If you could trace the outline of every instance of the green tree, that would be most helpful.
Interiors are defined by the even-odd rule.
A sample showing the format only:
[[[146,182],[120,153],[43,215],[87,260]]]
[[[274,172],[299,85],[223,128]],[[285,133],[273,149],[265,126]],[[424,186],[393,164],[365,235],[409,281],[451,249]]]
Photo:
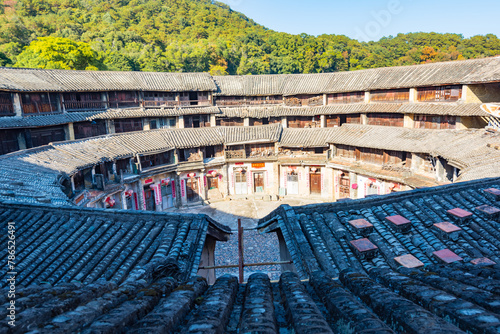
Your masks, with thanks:
[[[14,67],[38,68],[49,69],[93,70],[104,69],[104,66],[99,58],[98,53],[91,49],[89,44],[82,42],[76,42],[69,39],[57,37],[40,37],[25,48],[18,57]]]
[[[315,37],[305,34],[295,35],[269,30],[240,13],[231,10],[228,5],[211,0],[19,0],[10,2],[4,13],[0,13],[0,51],[14,63],[32,67],[83,68],[107,68],[111,70],[172,71],[210,71],[214,73],[243,74],[310,73],[354,70],[387,66],[411,65],[423,62],[448,61],[500,55],[500,39],[492,34],[467,38],[460,34],[445,34],[417,32],[384,37],[375,42],[360,42],[341,35],[326,34]],[[82,67],[76,59],[81,57],[72,54],[73,59],[67,61],[66,50],[62,52],[52,50],[46,59],[36,60],[38,54],[32,50],[31,43],[42,37],[70,39],[72,43],[87,42],[97,54]]]
[[[8,58],[4,53],[0,52],[0,67],[5,67],[3,66],[11,65],[12,63],[11,59]]]

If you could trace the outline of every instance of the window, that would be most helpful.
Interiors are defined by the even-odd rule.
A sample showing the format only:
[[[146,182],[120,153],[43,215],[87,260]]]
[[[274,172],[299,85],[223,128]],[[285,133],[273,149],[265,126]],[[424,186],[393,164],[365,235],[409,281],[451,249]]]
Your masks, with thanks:
[[[430,87],[418,88],[417,91],[417,100],[420,102],[451,102],[458,101],[462,96],[462,86],[458,85],[453,86]]]
[[[349,93],[338,93],[330,95],[328,95],[328,104],[338,104],[357,103],[361,103],[365,101],[365,93],[363,92],[351,92]]]
[[[12,97],[10,93],[0,93],[0,116],[11,116],[15,115],[13,105]]]
[[[409,89],[401,89],[397,90],[382,90],[374,91],[370,93],[370,100],[373,102],[409,102]]]
[[[136,119],[116,119],[114,120],[115,128],[115,133],[119,133],[137,131],[143,131],[142,120],[139,118]]]

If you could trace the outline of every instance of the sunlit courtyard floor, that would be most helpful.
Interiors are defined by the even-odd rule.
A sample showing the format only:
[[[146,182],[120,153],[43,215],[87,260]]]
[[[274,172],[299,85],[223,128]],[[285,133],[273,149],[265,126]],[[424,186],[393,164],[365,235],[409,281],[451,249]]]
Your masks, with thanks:
[[[251,229],[256,227],[258,219],[263,218],[279,206],[283,204],[287,204],[293,206],[298,206],[322,202],[321,200],[310,198],[288,198],[278,201],[267,201],[250,199],[246,200],[233,200],[221,201],[201,206],[201,205],[185,208],[176,209],[168,212],[191,213],[201,213],[206,214],[218,222],[225,225],[229,226],[233,231],[237,231],[237,219],[241,218],[244,229]]]
[[[242,218],[242,224],[245,229],[244,234],[244,259],[245,263],[253,263],[276,262],[280,261],[279,248],[279,243],[275,233],[264,234],[260,234],[257,230],[253,230],[256,226],[259,219],[266,216],[280,205],[287,204],[294,206],[304,205],[322,202],[321,200],[309,198],[300,198],[290,199],[291,198],[280,201],[244,200],[234,200],[217,202],[209,205],[191,207],[173,210],[173,212],[192,213],[203,213],[208,215],[218,222],[231,227],[234,233],[228,242],[217,242],[215,253],[216,265],[233,265],[238,264],[237,219]],[[244,271],[245,281],[252,273],[259,272],[266,272],[270,278],[274,280],[278,279],[281,272],[281,265],[273,265],[270,266],[246,267]],[[216,276],[219,277],[227,273],[238,276],[238,268],[231,268],[229,269],[216,269]]]

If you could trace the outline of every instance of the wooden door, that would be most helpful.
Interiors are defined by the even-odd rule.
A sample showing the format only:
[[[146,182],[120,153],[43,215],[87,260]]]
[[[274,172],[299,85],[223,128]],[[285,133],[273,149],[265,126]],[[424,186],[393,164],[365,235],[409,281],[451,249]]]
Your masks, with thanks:
[[[198,179],[196,178],[191,178],[186,180],[186,191],[187,201],[190,202],[195,202],[199,201],[198,183]]]
[[[65,133],[63,127],[51,127],[47,128],[35,129],[31,130],[31,138],[33,147],[41,146],[46,145],[51,142],[65,141]]]
[[[350,198],[350,180],[348,175],[345,175],[340,178],[340,184],[339,189],[340,193],[339,194],[339,198]]]
[[[298,195],[299,193],[299,186],[298,177],[297,173],[293,172],[295,173],[288,173],[287,176],[287,194],[290,195]]]
[[[238,195],[247,194],[247,188],[246,173],[242,172],[236,172],[235,175],[235,194]]]
[[[155,211],[156,209],[156,205],[154,193],[152,189],[148,186],[144,187],[144,198],[146,205],[146,210],[149,211]]]
[[[310,176],[310,193],[313,194],[321,194],[321,174],[319,173],[311,173]]]
[[[262,173],[254,173],[254,192],[257,193],[263,193],[264,191],[264,174]]]

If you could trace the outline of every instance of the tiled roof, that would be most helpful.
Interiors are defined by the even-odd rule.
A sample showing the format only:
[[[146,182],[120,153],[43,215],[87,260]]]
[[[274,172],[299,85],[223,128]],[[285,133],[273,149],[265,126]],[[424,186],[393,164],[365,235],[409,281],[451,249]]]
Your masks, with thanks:
[[[95,114],[91,119],[113,119],[122,118],[145,117],[158,117],[179,116],[183,115],[204,114],[216,114],[220,113],[220,108],[213,106],[209,107],[191,107],[183,108],[179,107],[173,108],[137,108],[115,109],[110,109],[105,112],[100,112]]]
[[[483,116],[485,117],[490,116],[482,110],[480,103],[411,103],[407,104],[402,104],[397,112],[405,114],[419,114],[438,115],[461,116]]]
[[[274,142],[279,140],[282,130],[281,124],[252,127],[214,127],[190,129],[164,129],[108,135],[86,139],[49,144],[45,146],[0,156],[0,200],[8,200],[14,197],[19,201],[32,203],[47,202],[59,205],[68,205],[67,198],[61,189],[60,181],[61,175],[70,175],[83,168],[89,167],[102,162],[132,157],[138,154],[154,153],[176,148],[189,148],[215,145],[232,144],[255,141]]]
[[[500,81],[500,57],[488,58],[407,66],[382,68],[345,72],[313,74],[257,75],[247,76],[220,76],[212,77],[207,73],[176,73],[81,71],[0,68],[0,90],[21,91],[111,91],[118,90],[163,91],[179,92],[184,91],[214,91],[217,95],[228,96],[289,95],[365,91],[381,89],[404,88],[453,84],[496,82]]]
[[[419,153],[427,153],[433,156],[439,156],[445,158],[452,165],[461,169],[461,175],[459,179],[463,181],[488,177],[497,177],[500,164],[500,151],[493,146],[500,141],[500,133],[492,132],[482,129],[454,130],[443,130],[413,129],[394,127],[345,124],[341,127],[335,128],[328,140],[330,143],[348,145],[352,146]]]
[[[276,142],[280,140],[281,133],[283,129],[280,123],[276,124],[253,127],[217,127],[217,128],[223,137],[226,144],[233,144],[256,141]]]
[[[241,117],[262,118],[288,116],[305,116],[328,115],[334,115],[364,113],[389,113],[412,114],[446,115],[453,116],[490,116],[480,108],[481,104],[475,103],[408,103],[404,104],[392,103],[354,103],[352,104],[334,104],[325,106],[313,107],[291,107],[281,106],[259,107],[233,107],[221,108],[221,113],[216,117]]]
[[[0,68],[0,90],[21,91],[52,91],[56,92],[75,91],[114,91],[118,90],[135,91],[164,91],[171,92],[194,91],[216,91],[217,88],[211,76],[207,73],[171,73],[149,72],[119,72],[97,71],[52,70],[34,69]]]
[[[384,320],[399,318],[400,325],[416,328],[418,322],[433,313],[432,319],[448,318],[463,331],[478,332],[494,332],[500,328],[500,310],[498,306],[498,295],[500,268],[497,264],[490,268],[469,264],[473,259],[486,258],[500,264],[500,244],[499,223],[475,208],[481,205],[499,206],[495,199],[483,190],[493,187],[500,188],[500,178],[481,180],[376,197],[353,201],[292,207],[284,205],[260,221],[259,228],[267,233],[280,229],[300,278],[312,277],[313,286],[318,271],[324,271],[328,277],[340,276],[340,280],[350,291]],[[473,214],[469,221],[456,220],[462,229],[457,238],[448,238],[433,228],[434,224],[454,219],[447,212],[455,208],[465,209]],[[349,247],[350,241],[362,239],[366,235],[348,222],[363,218],[375,227],[367,238],[378,248],[369,258]],[[394,259],[410,254],[426,266],[422,269],[405,269]],[[402,233],[386,217],[399,215],[410,221],[410,230]],[[463,262],[443,266],[435,254],[445,249]],[[324,293],[320,294],[333,309],[337,308],[335,301],[327,302],[336,295]],[[421,314],[412,320],[404,320],[405,315],[415,312]],[[429,332],[428,327],[415,332]],[[332,280],[322,279],[323,286]],[[449,327],[445,332],[457,330]]]
[[[247,95],[252,95],[256,96],[263,95],[282,95],[288,76],[286,75],[253,75],[251,76],[214,76],[215,83],[218,87],[218,95],[238,96]]]
[[[489,58],[406,66],[382,68],[354,71],[319,74],[301,74],[238,76],[214,77],[219,88],[217,95],[225,96],[284,95],[332,93],[364,91],[431,86],[450,84],[462,84],[492,82],[500,81],[500,57]]]
[[[23,117],[0,117],[0,128],[23,128],[38,127],[105,119],[135,118],[142,117],[171,117],[184,115],[207,114],[214,114],[218,117],[264,118],[290,116],[307,116],[353,114],[358,113],[390,113],[413,114],[445,115],[456,116],[490,116],[480,109],[480,104],[472,103],[465,104],[447,103],[418,103],[404,104],[376,103],[366,104],[360,103],[358,104],[343,104],[314,107],[289,107],[283,106],[261,107],[241,107],[221,108],[214,106],[210,107],[176,108],[155,109],[151,108],[135,108],[111,109],[104,111],[72,112],[63,114]]]
[[[52,115],[47,115],[23,117],[0,117],[0,128],[21,128],[39,127],[57,125],[72,123],[106,119],[136,118],[143,117],[170,117],[186,115],[209,114],[220,114],[220,109],[214,106],[213,107],[167,108],[163,109],[145,108],[135,108],[109,109],[105,111],[93,111],[71,112]]]
[[[62,114],[37,116],[25,117],[0,117],[0,127],[5,129],[10,128],[24,128],[37,127],[57,125],[66,124],[74,122],[82,122],[87,121],[99,118],[95,116],[101,114],[98,112],[74,112]]]
[[[335,128],[314,128],[310,129],[304,128],[305,129],[288,128],[284,128],[282,134],[281,139],[279,142],[279,146],[284,147],[329,147],[328,139],[332,136],[335,131]]]
[[[106,161],[132,157],[136,155],[166,151],[175,148],[188,148],[227,144],[225,145],[258,142],[278,142],[281,147],[326,147],[328,143],[418,153],[425,153],[446,159],[449,164],[460,169],[459,181],[500,176],[500,152],[495,146],[500,140],[500,133],[483,130],[433,130],[347,124],[337,128],[283,129],[281,124],[250,127],[214,127],[191,129],[164,129],[108,135],[85,139],[51,144],[47,146],[12,153],[0,157],[0,199],[16,198],[28,202],[47,201],[57,204],[65,204],[67,200],[60,187],[60,175],[70,175],[81,169]]]
[[[209,224],[223,233],[231,233],[228,228],[215,222],[204,215],[172,214],[124,211],[108,211],[101,209],[69,208],[37,205],[21,205],[12,203],[0,203],[0,215],[2,219],[2,229],[7,230],[7,222],[14,222],[17,235],[16,242],[17,275],[16,282],[19,287],[26,287],[31,285],[68,283],[76,281],[89,284],[103,279],[118,285],[127,279],[148,279],[161,274],[162,269],[168,267],[171,271],[169,275],[182,280],[196,274]]]
[[[39,285],[28,288],[18,288],[23,303],[16,304],[18,327],[22,332],[36,327],[36,332],[66,333],[71,332],[88,332],[111,333],[126,331],[132,333],[263,333],[267,334],[289,332],[301,334],[314,333],[416,333],[494,333],[499,327],[498,304],[496,295],[498,284],[488,285],[492,280],[488,276],[498,278],[500,270],[487,268],[473,269],[463,266],[455,266],[454,270],[441,266],[432,266],[432,272],[412,271],[404,274],[382,269],[372,269],[371,277],[353,270],[344,270],[336,280],[321,270],[312,273],[309,281],[301,281],[295,273],[287,272],[281,275],[279,283],[271,283],[265,273],[252,274],[245,285],[239,284],[234,276],[221,276],[210,288],[201,277],[193,277],[181,284],[170,277],[162,277],[152,282],[145,280],[128,280],[120,285],[102,281],[91,284],[66,283],[54,287]],[[453,279],[467,280],[465,284]]]
[[[479,205],[497,205],[483,190],[492,187],[500,188],[500,179],[478,181],[348,202],[292,207],[284,205],[261,221],[259,227],[268,231],[281,229],[297,273],[284,272],[277,283],[271,283],[265,273],[251,274],[246,285],[238,284],[236,277],[222,276],[210,288],[204,279],[195,276],[208,226],[212,226],[225,234],[231,231],[202,215],[189,215],[68,208],[8,203],[0,204],[0,216],[6,231],[9,220],[15,222],[17,241],[16,331],[63,333],[79,332],[182,333],[312,333],[465,333],[494,333],[500,330],[500,310],[498,302],[500,266],[483,267],[465,263],[478,257],[487,257],[497,263],[500,259],[500,237],[497,224],[474,209]],[[445,212],[457,206],[473,213],[472,221],[462,227],[463,232],[455,241],[445,238],[432,229],[432,224],[450,219]],[[362,218],[373,224],[373,231],[367,238],[377,246],[378,252],[370,259],[358,257],[347,244],[363,237],[349,221]],[[393,229],[386,217],[396,215],[405,216],[411,223],[411,234],[403,234]],[[463,263],[443,265],[431,254],[446,248],[463,258]],[[399,266],[394,257],[411,254],[427,266],[422,269],[407,269]],[[8,307],[7,293],[2,293],[2,305]],[[8,333],[6,323],[0,326],[0,333]]]

